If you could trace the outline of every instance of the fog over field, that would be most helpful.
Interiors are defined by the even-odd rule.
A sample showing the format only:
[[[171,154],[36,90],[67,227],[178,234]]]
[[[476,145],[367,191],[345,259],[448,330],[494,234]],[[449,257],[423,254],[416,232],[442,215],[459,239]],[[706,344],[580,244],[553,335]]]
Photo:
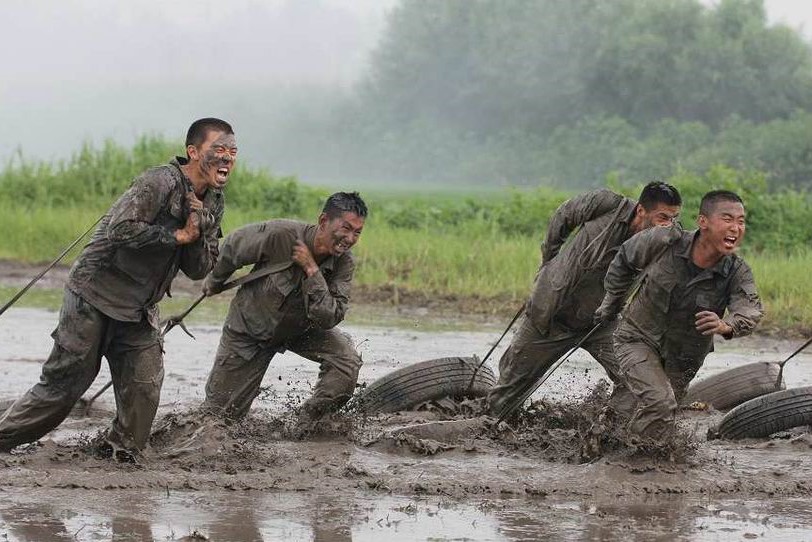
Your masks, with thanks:
[[[329,167],[307,169],[309,154],[293,157],[291,149],[308,147],[316,162],[322,144],[311,141],[322,132],[320,121],[334,113],[335,106],[362,86],[370,64],[370,56],[386,29],[387,14],[400,3],[396,0],[233,0],[227,3],[204,0],[140,0],[136,2],[111,2],[104,0],[5,0],[6,12],[14,14],[4,29],[2,40],[6,54],[0,86],[0,159],[6,161],[20,152],[28,158],[66,158],[86,141],[100,142],[109,137],[127,146],[143,133],[156,133],[178,140],[192,119],[209,115],[230,119],[238,133],[242,159],[281,174],[299,174],[305,181],[320,182]],[[765,5],[769,21],[784,23],[808,36],[812,26],[812,6],[789,0],[766,0]]]
[[[256,119],[272,124],[277,108],[290,96],[317,87],[347,89],[366,66],[368,52],[378,38],[391,0],[232,0],[226,3],[206,0],[140,0],[136,2],[111,2],[104,0],[6,0],[6,10],[15,15],[1,37],[7,57],[0,82],[0,117],[4,128],[0,138],[0,157],[6,159],[20,147],[26,156],[47,158],[67,156],[85,140],[99,141],[109,137],[126,144],[140,134],[157,132],[179,139],[194,117],[218,115],[231,121],[240,135],[255,134],[240,141],[244,159],[263,163],[262,125]]]

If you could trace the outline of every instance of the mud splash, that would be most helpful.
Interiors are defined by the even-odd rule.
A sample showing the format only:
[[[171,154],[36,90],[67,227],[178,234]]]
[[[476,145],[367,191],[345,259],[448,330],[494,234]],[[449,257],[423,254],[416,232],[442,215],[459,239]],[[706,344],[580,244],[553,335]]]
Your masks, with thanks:
[[[124,511],[121,521],[142,521],[158,539],[177,538],[199,532],[213,540],[246,538],[218,537],[220,516],[257,517],[256,539],[280,538],[273,525],[283,525],[307,540],[316,531],[298,521],[305,512],[322,505],[326,514],[338,513],[322,502],[353,501],[347,520],[339,523],[336,532],[358,539],[397,539],[396,517],[400,525],[431,525],[446,538],[455,533],[432,522],[422,502],[451,502],[461,513],[437,513],[451,524],[478,522],[470,539],[531,539],[557,535],[569,527],[577,538],[596,537],[598,532],[621,538],[630,528],[649,535],[701,538],[704,533],[790,533],[809,518],[797,504],[812,495],[811,435],[806,429],[757,441],[705,441],[705,430],[722,416],[715,411],[684,411],[679,425],[684,439],[657,450],[626,440],[611,423],[601,432],[591,430],[607,399],[602,368],[580,351],[549,380],[529,410],[506,427],[495,427],[482,416],[482,402],[436,401],[422,405],[419,411],[365,417],[346,412],[321,429],[302,436],[296,430],[295,408],[309,393],[319,367],[287,353],[274,359],[249,417],[239,425],[207,420],[196,411],[219,337],[217,327],[193,327],[197,342],[180,335],[167,338],[166,379],[151,449],[136,463],[117,463],[100,457],[88,444],[114,415],[113,395],[102,396],[90,412],[76,412],[41,443],[0,455],[0,513],[7,525],[74,517],[88,523],[76,539],[110,538],[109,525]],[[436,357],[484,352],[494,337],[491,333],[429,333],[403,329],[349,327],[365,356],[360,379],[368,383],[402,365]],[[11,309],[15,326],[1,326],[0,399],[11,399],[35,381],[51,342],[31,339],[48,336],[57,315],[40,311]],[[711,374],[735,364],[777,359],[794,345],[754,339],[738,351],[725,344],[709,357],[703,374]],[[812,385],[812,356],[802,355],[786,371],[787,386]],[[596,435],[601,455],[583,455],[582,450]],[[48,510],[24,508],[35,502],[50,503]],[[138,498],[153,503],[149,509],[135,509]],[[74,522],[63,529],[70,535],[83,527]],[[8,540],[29,540],[7,528]],[[387,503],[373,512],[364,511],[369,503]],[[781,516],[780,525],[760,521]],[[78,501],[99,503],[92,511]],[[227,510],[230,501],[242,503]],[[94,390],[105,382],[104,373]]]

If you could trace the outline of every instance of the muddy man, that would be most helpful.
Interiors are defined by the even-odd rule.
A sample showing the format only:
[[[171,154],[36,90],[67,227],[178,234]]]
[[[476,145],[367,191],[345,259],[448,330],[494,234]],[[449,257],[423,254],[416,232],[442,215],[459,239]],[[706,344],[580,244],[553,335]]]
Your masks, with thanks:
[[[258,393],[264,375],[274,354],[288,350],[320,364],[319,376],[312,395],[302,406],[300,420],[305,424],[341,407],[353,393],[362,361],[349,336],[334,328],[343,320],[347,310],[355,265],[351,251],[362,232],[368,209],[357,193],[338,192],[328,198],[316,225],[290,220],[272,220],[243,227],[228,235],[223,244],[218,262],[204,283],[204,294],[217,294],[231,274],[242,266],[253,265],[255,271],[270,270],[266,277],[242,285],[231,302],[214,363],[207,382],[204,409],[235,419],[245,416]]]
[[[107,435],[107,441],[118,458],[131,458],[146,445],[158,404],[163,378],[162,348],[158,326],[158,303],[168,290],[179,269],[192,279],[202,279],[213,267],[218,255],[218,241],[224,206],[221,190],[226,185],[235,162],[237,151],[235,136],[230,125],[220,119],[206,118],[194,122],[188,130],[186,141],[187,156],[177,158],[166,165],[149,169],[136,178],[130,187],[111,207],[71,269],[57,326],[53,334],[54,346],[43,366],[40,381],[10,407],[0,418],[0,451],[7,451],[20,444],[35,441],[59,425],[99,373],[102,355],[108,359],[116,399],[117,414]]]
[[[654,226],[671,225],[680,212],[681,198],[676,188],[661,182],[652,182],[645,186],[637,202],[605,189],[589,192],[575,197],[561,205],[551,217],[542,251],[543,258],[525,314],[511,343],[499,362],[499,381],[488,395],[489,409],[493,415],[499,416],[507,406],[533,386],[552,364],[576,344],[593,326],[593,314],[603,298],[603,280],[607,269],[621,244],[635,233]],[[619,391],[613,392],[612,403],[633,401],[624,388],[618,387],[619,375],[611,338],[613,326],[600,328],[583,346],[605,369]]]
[[[624,383],[636,400],[627,414],[631,415],[630,429],[644,437],[661,438],[673,429],[678,403],[712,347],[714,334],[728,339],[750,334],[764,314],[750,268],[736,252],[746,234],[745,210],[741,198],[733,192],[720,190],[707,193],[701,200],[697,231],[684,231],[679,227],[657,228],[637,234],[623,244],[608,269],[605,280],[606,295],[596,314],[596,321],[612,322],[622,307],[633,284],[639,279],[640,285],[624,310],[614,333],[614,346]]]

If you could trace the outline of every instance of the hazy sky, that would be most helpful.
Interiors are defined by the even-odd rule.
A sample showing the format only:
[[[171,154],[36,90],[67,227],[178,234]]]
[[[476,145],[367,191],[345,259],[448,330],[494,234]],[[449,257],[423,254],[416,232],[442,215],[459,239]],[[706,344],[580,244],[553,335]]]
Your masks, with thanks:
[[[384,27],[386,13],[397,0],[88,0],[3,0],[7,16],[0,42],[5,50],[3,76],[0,80],[0,159],[6,159],[20,147],[26,155],[46,158],[67,156],[86,140],[100,141],[109,136],[127,144],[140,133],[151,132],[181,138],[191,119],[215,114],[233,121],[239,134],[240,121],[249,122],[253,108],[273,109],[276,96],[305,85],[350,85],[364,69],[368,54]],[[770,18],[802,29],[808,37],[812,28],[812,2],[797,0],[766,0]],[[239,142],[248,161],[261,161],[262,141]],[[250,98],[227,89],[245,89]]]

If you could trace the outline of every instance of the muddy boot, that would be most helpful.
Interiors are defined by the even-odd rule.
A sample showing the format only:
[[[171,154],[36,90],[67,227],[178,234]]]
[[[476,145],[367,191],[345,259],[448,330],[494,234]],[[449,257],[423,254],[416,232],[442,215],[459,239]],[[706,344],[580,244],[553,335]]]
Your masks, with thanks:
[[[291,430],[291,437],[297,440],[302,440],[313,434],[317,433],[322,421],[329,418],[329,414],[318,412],[314,409],[310,409],[305,406],[300,411],[296,419],[295,425]]]
[[[601,411],[596,419],[587,431],[581,447],[580,455],[583,462],[590,462],[602,456],[602,448],[601,441],[603,436],[607,431],[612,422],[614,417],[611,407],[604,407]]]
[[[122,446],[109,437],[109,431],[108,433],[99,435],[90,442],[85,449],[90,454],[99,459],[111,459],[116,462],[136,465],[140,466],[142,457],[140,452]]]

